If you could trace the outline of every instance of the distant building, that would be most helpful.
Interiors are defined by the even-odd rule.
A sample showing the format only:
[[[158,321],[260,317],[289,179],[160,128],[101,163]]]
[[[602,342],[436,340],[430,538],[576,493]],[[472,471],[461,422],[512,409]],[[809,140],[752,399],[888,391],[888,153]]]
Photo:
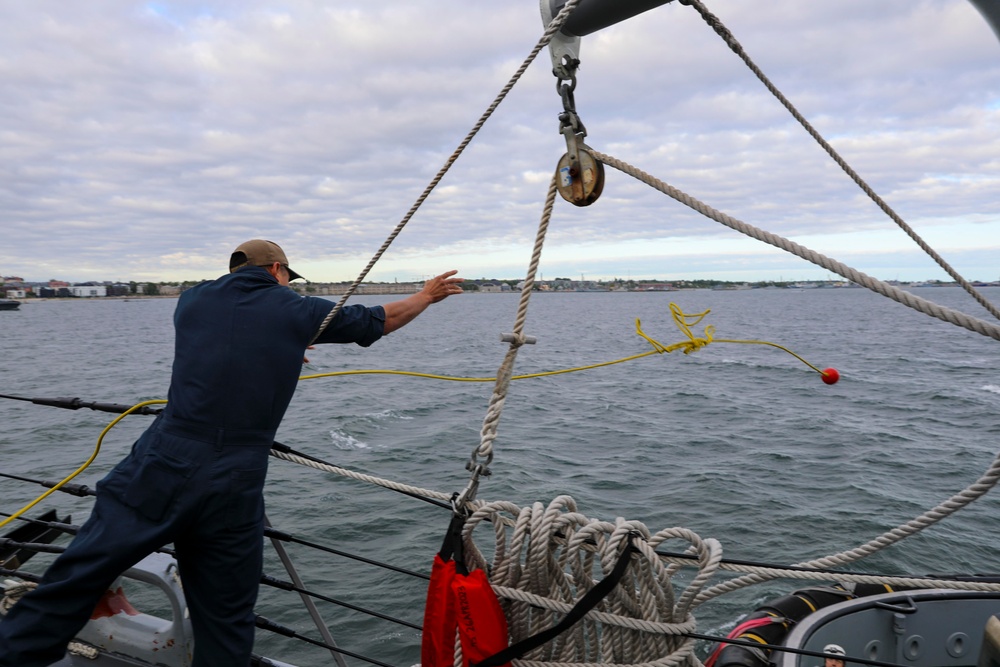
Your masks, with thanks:
[[[419,292],[423,285],[415,283],[397,283],[363,283],[358,286],[355,294],[413,294]]]
[[[75,285],[69,287],[69,290],[72,296],[85,298],[102,297],[107,296],[107,287],[104,285],[99,285],[87,283]]]
[[[23,289],[7,289],[6,292],[6,298],[11,299],[17,299],[26,297],[26,291]]]
[[[557,278],[557,279],[550,281],[549,282],[553,290],[558,291],[573,290],[573,281],[566,279],[561,279]]]

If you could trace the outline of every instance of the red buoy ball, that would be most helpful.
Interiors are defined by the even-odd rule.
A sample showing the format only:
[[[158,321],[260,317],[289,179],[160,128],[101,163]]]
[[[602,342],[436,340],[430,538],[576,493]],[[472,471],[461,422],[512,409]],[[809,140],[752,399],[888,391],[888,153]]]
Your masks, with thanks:
[[[829,385],[832,385],[838,382],[840,378],[839,372],[833,368],[827,368],[822,371],[821,376],[823,382]]]

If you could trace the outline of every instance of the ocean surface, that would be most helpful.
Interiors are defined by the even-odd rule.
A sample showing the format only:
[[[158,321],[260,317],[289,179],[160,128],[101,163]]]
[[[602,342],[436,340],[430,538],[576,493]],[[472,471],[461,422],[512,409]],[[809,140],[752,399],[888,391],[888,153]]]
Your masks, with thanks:
[[[589,517],[639,519],[653,531],[678,525],[721,541],[726,557],[791,564],[854,547],[918,515],[974,482],[991,463],[1000,445],[1000,344],[859,289],[646,292],[534,294],[525,331],[539,342],[521,349],[515,372],[523,374],[595,364],[645,352],[651,346],[634,332],[637,317],[646,333],[666,345],[682,340],[668,312],[672,301],[688,313],[712,310],[695,332],[711,323],[718,338],[767,340],[789,348],[820,368],[836,367],[842,380],[830,387],[798,359],[768,346],[715,343],[693,354],[656,355],[593,370],[514,382],[500,423],[492,476],[482,482],[479,498],[528,505],[568,493]],[[349,375],[301,382],[277,439],[296,449],[351,469],[447,493],[465,488],[468,456],[476,447],[492,384],[451,382],[394,375]],[[115,300],[26,302],[18,312],[0,312],[0,393],[29,397],[71,397],[128,404],[165,396],[170,376],[174,299]],[[448,512],[396,493],[273,459],[265,494],[272,523],[297,537],[426,573],[448,523]],[[466,294],[438,304],[409,326],[369,348],[326,346],[310,351],[304,374],[357,369],[388,369],[467,377],[491,377],[506,353],[498,335],[512,329],[517,294]],[[110,415],[0,400],[0,472],[59,480],[86,461]],[[1000,572],[999,494],[995,491],[949,519],[853,567],[860,572]],[[415,623],[421,622],[425,582],[291,544],[289,550],[308,589]],[[340,646],[398,666],[419,662],[419,633],[319,602]],[[776,581],[715,600],[696,610],[700,633],[722,632],[756,604],[803,584]],[[150,418],[130,417],[110,432],[96,461],[74,481],[92,485],[124,455]],[[324,650],[258,631],[258,653],[306,666],[333,664]],[[257,612],[312,637],[318,637],[293,594],[263,591]],[[990,316],[959,288],[916,288],[916,294],[987,320]],[[13,512],[34,499],[43,488],[0,478],[0,511]],[[92,502],[56,493],[33,511],[55,506],[83,522]],[[287,578],[268,546],[267,573]],[[382,303],[391,297],[357,297],[351,303]],[[994,303],[1000,302],[1000,288],[983,289]],[[158,604],[138,593],[144,611]]]

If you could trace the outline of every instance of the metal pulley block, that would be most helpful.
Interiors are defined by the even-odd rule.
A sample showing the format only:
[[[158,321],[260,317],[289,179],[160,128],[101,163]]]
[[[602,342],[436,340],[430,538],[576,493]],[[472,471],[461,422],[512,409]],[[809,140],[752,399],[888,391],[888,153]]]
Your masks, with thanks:
[[[566,153],[560,158],[557,168],[557,188],[560,195],[567,201],[577,206],[588,206],[597,200],[602,193],[604,182],[604,166],[585,148],[578,148],[573,155]]]

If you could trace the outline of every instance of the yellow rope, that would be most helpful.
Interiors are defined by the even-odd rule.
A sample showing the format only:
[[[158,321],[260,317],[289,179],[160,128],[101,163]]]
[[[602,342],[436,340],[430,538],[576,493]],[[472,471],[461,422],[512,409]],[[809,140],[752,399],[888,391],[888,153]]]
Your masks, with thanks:
[[[825,371],[820,369],[812,364],[796,353],[780,345],[771,342],[758,340],[717,339],[716,342],[743,344],[747,344],[768,345],[780,349],[801,361],[804,364],[808,366],[819,374],[824,375]]]
[[[768,345],[784,351],[798,359],[825,378],[829,373],[806,361],[803,357],[780,345],[768,341],[729,339],[717,339],[713,336],[715,329],[712,325],[706,325],[702,337],[697,337],[690,328],[697,325],[712,311],[706,310],[700,313],[686,314],[672,301],[669,305],[674,323],[688,339],[669,345],[665,345],[646,334],[641,328],[641,321],[636,318],[636,333],[652,346],[653,350],[610,361],[572,368],[513,376],[513,380],[527,379],[551,376],[593,369],[625,362],[655,354],[661,354],[681,350],[687,355],[714,342],[740,344]],[[369,374],[401,375],[431,379],[462,382],[494,382],[496,377],[463,377],[384,369],[363,369],[359,370],[338,371],[299,376],[300,381],[328,377]]]
[[[100,451],[104,437],[121,419],[142,407],[154,404],[165,404],[166,400],[158,399],[138,403],[127,410],[117,417],[103,429],[98,439],[94,450],[89,459],[74,472],[42,494],[30,503],[4,520],[0,522],[0,527],[5,526],[26,512],[84,471],[96,458]]]
[[[406,371],[383,369],[362,369],[360,370],[338,371],[300,376],[299,380],[304,380],[347,375],[376,374],[385,374],[400,375],[442,380],[464,382],[494,382],[496,377],[468,377],[450,376]],[[592,369],[624,362],[658,353],[660,351],[654,350],[619,359],[580,367],[513,376],[512,379],[517,380],[551,376]]]
[[[728,339],[717,339],[713,338],[714,326],[710,325],[705,327],[703,338],[695,337],[690,327],[699,324],[703,318],[709,314],[710,310],[695,314],[684,314],[675,303],[671,302],[670,307],[673,319],[677,326],[689,339],[666,347],[654,340],[641,331],[639,319],[636,320],[637,333],[651,343],[657,350],[669,352],[682,348],[685,354],[695,351],[713,342],[740,344],[768,345],[784,351],[799,360],[822,376],[826,376],[827,372],[818,368],[799,355],[785,347],[768,341],[756,340]]]
[[[696,336],[691,328],[698,325],[712,311],[706,310],[700,313],[686,314],[673,301],[669,305],[673,321],[687,339],[665,346],[642,331],[640,319],[636,318],[636,333],[652,346],[653,350],[610,361],[565,369],[514,376],[514,380],[537,378],[588,370],[621,363],[656,354],[670,353],[681,349],[687,355],[715,342],[722,343],[768,345],[784,351],[801,361],[823,377],[824,381],[832,384],[837,376],[833,369],[821,370],[797,354],[782,346],[768,341],[713,338],[714,326],[707,324],[701,337]],[[70,475],[29,504],[0,523],[0,528],[9,523],[36,505],[82,472],[97,458],[105,434],[127,415],[146,405],[167,403],[163,399],[147,401],[134,405],[107,425],[99,436],[95,450],[87,461]],[[494,382],[495,377],[461,377],[406,371],[378,369],[368,369],[331,372],[300,376],[300,380],[339,376],[369,374],[389,374],[461,382]]]

